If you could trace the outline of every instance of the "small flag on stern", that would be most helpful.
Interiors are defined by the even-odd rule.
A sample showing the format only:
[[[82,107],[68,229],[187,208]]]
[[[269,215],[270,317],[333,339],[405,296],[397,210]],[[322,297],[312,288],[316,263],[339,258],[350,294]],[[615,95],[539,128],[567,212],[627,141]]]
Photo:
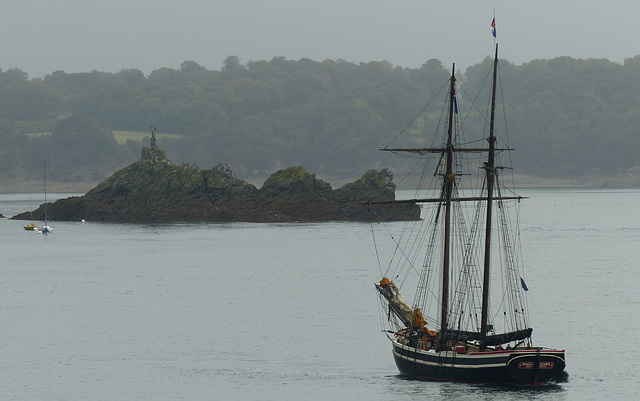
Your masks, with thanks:
[[[528,291],[528,288],[525,282],[521,276],[520,280],[521,278],[521,285],[524,290],[524,291]]]
[[[494,17],[491,24],[492,30],[492,34],[495,39],[496,37],[496,30],[495,23],[495,19]]]

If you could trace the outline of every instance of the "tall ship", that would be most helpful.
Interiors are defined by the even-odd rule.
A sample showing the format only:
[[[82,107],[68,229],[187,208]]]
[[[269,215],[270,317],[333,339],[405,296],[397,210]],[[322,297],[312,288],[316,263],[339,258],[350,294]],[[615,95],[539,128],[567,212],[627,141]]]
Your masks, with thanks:
[[[487,93],[490,99],[486,104],[485,133],[477,135],[477,140],[467,139],[463,129],[464,121],[456,93],[457,83],[454,64],[448,84],[443,86],[444,98],[434,140],[426,147],[395,147],[390,145],[381,150],[410,158],[414,170],[419,172],[421,187],[414,198],[399,201],[421,204],[423,219],[414,226],[407,225],[401,236],[393,236],[393,250],[386,266],[380,261],[381,278],[375,287],[379,296],[385,331],[391,342],[393,358],[401,374],[417,379],[482,383],[538,385],[565,375],[565,350],[543,347],[533,343],[526,296],[527,290],[520,254],[519,209],[524,198],[516,194],[505,182],[504,175],[511,177],[510,152],[505,132],[496,132],[496,92],[499,69],[498,46],[496,42],[492,68],[487,70]],[[482,114],[476,106],[470,113]],[[371,202],[374,212],[377,205]]]

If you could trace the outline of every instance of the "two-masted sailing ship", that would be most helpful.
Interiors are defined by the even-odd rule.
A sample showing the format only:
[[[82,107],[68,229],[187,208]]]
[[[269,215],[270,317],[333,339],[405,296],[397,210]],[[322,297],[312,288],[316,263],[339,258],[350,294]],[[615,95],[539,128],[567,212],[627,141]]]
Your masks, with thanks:
[[[386,332],[392,343],[393,356],[401,374],[415,378],[431,380],[537,385],[562,375],[565,367],[565,351],[533,345],[525,294],[527,288],[523,276],[519,254],[519,231],[513,221],[513,212],[517,214],[522,198],[505,186],[502,173],[511,167],[499,160],[510,151],[501,134],[495,133],[496,81],[498,70],[498,47],[496,43],[493,67],[486,76],[493,76],[488,105],[488,130],[478,142],[466,141],[459,114],[454,65],[442,110],[437,139],[431,147],[405,148],[388,146],[382,150],[432,161],[422,172],[422,177],[433,176],[433,184],[424,193],[416,193],[416,198],[405,201],[422,204],[422,221],[408,233],[394,240],[395,252],[387,267],[381,266],[381,281],[375,285],[380,297]],[[465,182],[478,189],[473,193],[465,189]],[[403,295],[415,294],[412,303],[407,302]]]

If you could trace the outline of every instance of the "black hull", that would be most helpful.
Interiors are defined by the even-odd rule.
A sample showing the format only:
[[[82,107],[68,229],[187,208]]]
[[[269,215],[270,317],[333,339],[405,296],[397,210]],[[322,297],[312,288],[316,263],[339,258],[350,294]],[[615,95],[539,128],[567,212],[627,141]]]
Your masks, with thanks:
[[[564,351],[537,348],[463,354],[452,351],[444,352],[437,352],[421,350],[393,342],[393,352],[396,364],[400,372],[404,375],[425,380],[505,384],[536,385],[541,384],[561,375],[565,367]]]

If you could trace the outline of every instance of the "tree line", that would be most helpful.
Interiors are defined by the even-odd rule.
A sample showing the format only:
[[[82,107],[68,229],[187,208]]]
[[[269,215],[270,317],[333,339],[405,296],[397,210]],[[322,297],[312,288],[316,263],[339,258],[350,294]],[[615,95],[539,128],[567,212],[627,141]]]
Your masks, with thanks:
[[[24,179],[41,176],[42,160],[48,160],[48,176],[59,181],[100,181],[121,167],[139,159],[141,144],[132,140],[118,145],[112,131],[148,131],[149,125],[157,126],[158,132],[176,134],[158,141],[175,163],[195,163],[206,169],[222,161],[228,162],[237,175],[244,178],[265,177],[279,169],[299,165],[321,176],[354,178],[371,168],[403,169],[402,163],[379,151],[447,84],[451,68],[432,58],[419,68],[395,67],[387,62],[352,63],[341,60],[288,60],[284,57],[241,63],[236,56],[228,56],[220,70],[208,70],[192,60],[183,62],[179,69],[159,68],[146,76],[136,68],[113,73],[93,71],[86,73],[55,72],[40,79],[29,79],[27,73],[16,68],[0,72],[0,179]],[[507,111],[511,146],[517,150],[516,167],[520,173],[544,177],[575,177],[633,174],[640,173],[640,55],[621,64],[602,59],[576,59],[564,57],[516,65],[501,59],[500,80],[505,92],[500,105]],[[458,96],[468,95],[470,100],[485,85],[492,60],[488,58],[456,75],[462,89]],[[428,115],[414,125],[413,145],[423,143],[429,126],[437,123],[434,115]]]

